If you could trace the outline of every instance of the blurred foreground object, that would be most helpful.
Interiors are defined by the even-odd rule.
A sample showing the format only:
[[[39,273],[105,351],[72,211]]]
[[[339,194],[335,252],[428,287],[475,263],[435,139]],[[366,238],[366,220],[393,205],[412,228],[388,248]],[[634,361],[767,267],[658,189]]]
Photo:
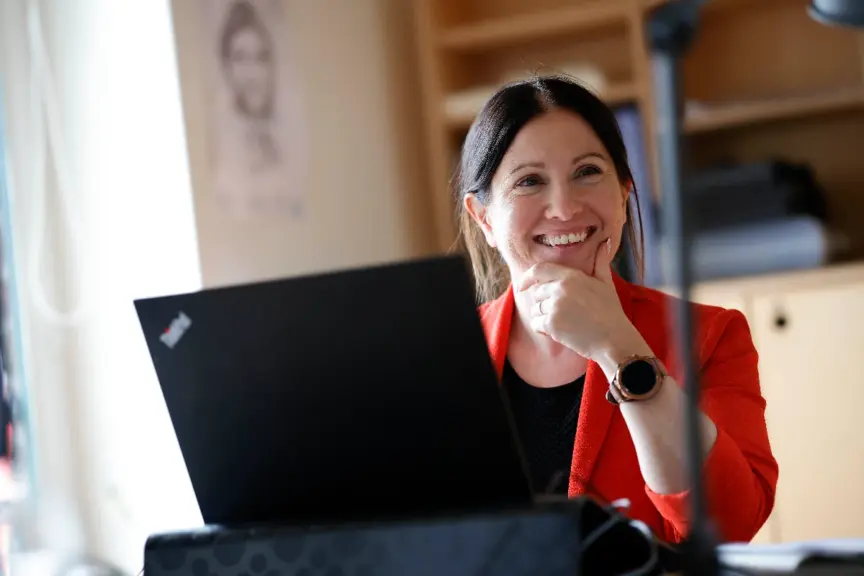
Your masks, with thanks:
[[[856,27],[864,27],[864,3],[860,0],[812,0],[809,9],[810,14],[815,20],[828,25]]]

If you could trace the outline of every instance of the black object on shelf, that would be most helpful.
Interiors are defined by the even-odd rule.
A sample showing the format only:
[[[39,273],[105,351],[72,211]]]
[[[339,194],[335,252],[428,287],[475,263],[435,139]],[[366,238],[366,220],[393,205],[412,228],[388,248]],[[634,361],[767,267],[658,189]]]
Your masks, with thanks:
[[[825,194],[816,181],[811,168],[806,165],[777,161],[768,161],[759,163],[731,164],[693,172],[686,179],[685,190],[691,202],[697,232],[726,228],[730,226],[753,225],[794,217],[809,216],[823,222],[827,221],[828,215]]]

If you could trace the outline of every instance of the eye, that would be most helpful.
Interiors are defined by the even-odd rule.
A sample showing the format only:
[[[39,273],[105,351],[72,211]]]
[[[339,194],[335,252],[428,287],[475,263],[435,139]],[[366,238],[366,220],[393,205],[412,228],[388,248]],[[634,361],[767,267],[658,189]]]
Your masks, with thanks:
[[[603,170],[598,166],[589,164],[587,165],[580,166],[575,173],[574,177],[589,184],[599,182],[605,174]]]
[[[520,188],[525,188],[537,186],[543,183],[540,177],[535,174],[531,174],[524,177],[518,181],[515,185],[515,187]]]
[[[585,176],[602,174],[603,172],[600,168],[594,165],[585,165],[578,168],[576,173],[577,177],[581,177]]]

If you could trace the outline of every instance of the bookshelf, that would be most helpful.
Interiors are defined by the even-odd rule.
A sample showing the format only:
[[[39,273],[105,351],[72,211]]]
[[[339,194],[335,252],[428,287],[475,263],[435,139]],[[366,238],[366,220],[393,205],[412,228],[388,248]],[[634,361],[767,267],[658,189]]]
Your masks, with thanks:
[[[685,124],[692,166],[698,168],[729,160],[754,161],[778,158],[811,163],[827,195],[831,225],[849,237],[852,257],[864,259],[864,227],[857,224],[864,216],[864,163],[859,159],[864,145],[864,33],[832,28],[813,22],[806,13],[807,0],[711,0],[703,10],[697,39],[683,66],[686,111]],[[431,173],[438,244],[441,251],[451,248],[456,234],[449,183],[462,141],[482,102],[503,82],[533,73],[562,72],[578,76],[612,106],[631,104],[638,109],[644,125],[647,155],[655,167],[652,70],[643,30],[647,15],[661,0],[415,0],[417,45],[423,90],[427,162]]]

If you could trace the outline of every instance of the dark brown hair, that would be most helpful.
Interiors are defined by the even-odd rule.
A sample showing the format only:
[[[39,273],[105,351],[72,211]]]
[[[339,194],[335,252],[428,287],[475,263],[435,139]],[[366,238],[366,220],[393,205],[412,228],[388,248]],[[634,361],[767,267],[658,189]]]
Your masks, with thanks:
[[[553,109],[567,110],[577,114],[589,124],[610,154],[618,180],[623,183],[630,183],[638,214],[632,214],[631,203],[627,202],[627,232],[637,265],[637,272],[640,280],[644,273],[642,260],[643,244],[641,218],[638,212],[639,201],[624,142],[614,114],[597,96],[574,80],[561,76],[546,76],[507,84],[489,99],[473,123],[462,147],[461,159],[454,181],[457,214],[460,230],[460,245],[470,256],[479,301],[493,300],[505,290],[509,282],[509,272],[498,251],[488,245],[480,228],[465,208],[465,196],[473,193],[484,206],[489,204],[491,181],[503,158],[519,131],[531,120]],[[639,220],[638,233],[633,220],[634,215]]]

